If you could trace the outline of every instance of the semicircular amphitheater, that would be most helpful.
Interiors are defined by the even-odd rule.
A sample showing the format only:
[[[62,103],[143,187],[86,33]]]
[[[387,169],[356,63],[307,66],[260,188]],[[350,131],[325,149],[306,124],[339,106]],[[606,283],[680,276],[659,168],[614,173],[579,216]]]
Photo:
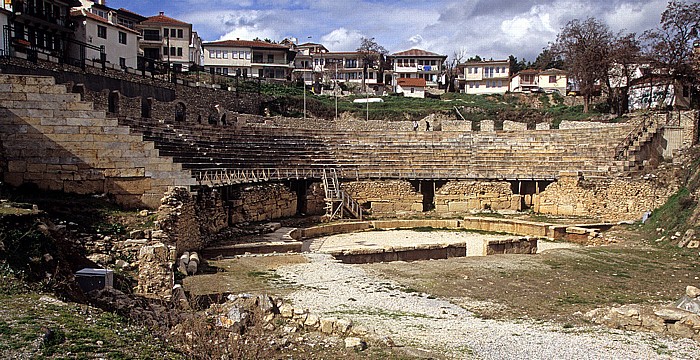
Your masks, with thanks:
[[[473,213],[488,212],[507,214],[529,213],[593,218],[605,222],[639,219],[644,213],[661,205],[676,189],[640,174],[696,142],[697,112],[688,111],[672,115],[645,113],[617,123],[563,121],[555,130],[549,123],[529,124],[516,120],[499,122],[497,131],[492,120],[433,119],[433,131],[416,131],[413,121],[335,120],[268,117],[245,114],[266,112],[270,102],[260,95],[192,85],[180,80],[174,84],[122,73],[113,74],[45,70],[46,76],[6,74],[28,71],[17,64],[5,64],[0,93],[4,123],[0,133],[5,166],[2,178],[11,185],[33,184],[42,189],[85,194],[104,193],[124,206],[159,209],[165,241],[174,244],[177,253],[198,250],[211,257],[249,252],[320,250],[325,248],[304,240],[324,235],[361,230],[427,226],[505,232],[521,236],[585,240],[595,237],[604,226],[560,225],[484,217],[465,218]],[[538,245],[518,236],[475,246],[447,243],[414,244],[412,249],[399,244],[357,247],[355,253],[374,253],[372,261],[504,252],[533,252]],[[221,243],[237,224],[278,220],[299,215],[321,215],[332,224],[303,229],[281,229],[261,244]],[[327,250],[342,258],[344,249]]]

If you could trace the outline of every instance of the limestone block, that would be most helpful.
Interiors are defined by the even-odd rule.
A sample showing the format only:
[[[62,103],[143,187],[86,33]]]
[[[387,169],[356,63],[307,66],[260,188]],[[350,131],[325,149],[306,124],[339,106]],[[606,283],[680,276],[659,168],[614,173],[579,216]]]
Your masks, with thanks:
[[[334,327],[334,331],[339,334],[344,334],[348,332],[352,326],[352,321],[347,319],[339,319],[335,322]]]
[[[449,203],[448,204],[448,211],[453,212],[465,212],[471,209],[474,209],[469,207],[468,203],[464,202],[460,202],[454,201]]]
[[[335,325],[335,322],[339,319],[335,318],[323,318],[321,319],[320,320],[320,327],[319,327],[322,333],[329,334],[333,333]]]

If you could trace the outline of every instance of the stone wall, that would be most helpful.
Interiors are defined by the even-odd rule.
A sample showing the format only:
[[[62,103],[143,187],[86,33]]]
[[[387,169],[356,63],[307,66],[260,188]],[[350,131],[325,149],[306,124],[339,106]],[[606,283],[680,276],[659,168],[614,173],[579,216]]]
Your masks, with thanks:
[[[436,212],[440,213],[449,212],[464,212],[474,210],[482,210],[486,209],[499,210],[513,210],[517,211],[521,210],[521,206],[522,200],[520,195],[513,195],[510,183],[501,181],[496,182],[472,181],[450,181],[439,189],[435,195],[435,202]]]
[[[242,186],[234,189],[229,200],[231,206],[230,215],[230,223],[240,223],[250,221],[262,221],[294,216],[297,211],[297,195],[289,189],[286,185],[274,183],[250,186]]]
[[[396,212],[419,211],[423,211],[423,195],[416,192],[410,182],[402,180],[388,180],[384,181],[359,181],[342,183],[341,186],[350,196],[362,205],[366,203],[372,204],[369,209],[374,214],[395,214]]]
[[[3,178],[6,183],[16,186],[32,182],[42,189],[84,194],[107,193],[123,206],[132,207],[157,207],[164,192],[171,186],[191,186],[195,181],[188,171],[183,171],[180,164],[173,163],[172,158],[159,157],[152,142],[143,141],[142,136],[130,134],[129,128],[118,124],[116,119],[107,118],[105,112],[94,110],[92,103],[80,101],[80,95],[67,93],[64,85],[55,85],[53,78],[15,75],[0,75],[0,119],[0,138],[7,167]]]
[[[542,192],[534,197],[534,211],[539,213],[556,215],[597,217],[602,220],[609,221],[634,220],[640,219],[645,211],[652,210],[664,204],[667,198],[677,190],[668,186],[655,183],[654,180],[636,180],[620,178],[604,179],[584,179],[576,172],[570,173],[561,173],[557,182],[552,183]]]
[[[321,183],[313,183],[307,188],[305,201],[305,205],[302,211],[307,215],[321,215],[325,214],[325,192]]]
[[[527,130],[527,123],[510,121],[509,120],[505,120],[504,122],[503,120],[503,130],[506,131],[518,131]]]

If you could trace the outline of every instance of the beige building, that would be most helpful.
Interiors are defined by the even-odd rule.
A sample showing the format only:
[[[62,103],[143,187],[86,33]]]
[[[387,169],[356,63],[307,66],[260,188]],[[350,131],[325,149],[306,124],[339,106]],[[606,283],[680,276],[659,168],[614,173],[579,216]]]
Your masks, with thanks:
[[[426,82],[426,86],[436,88],[440,84],[444,68],[444,63],[447,58],[447,55],[442,55],[419,49],[413,49],[405,51],[399,52],[387,56],[387,61],[391,64],[392,72],[392,83],[396,89],[398,83],[398,79],[406,78],[407,79],[424,79]]]
[[[286,46],[262,41],[253,41],[237,39],[203,43],[204,66],[207,71],[213,69],[215,73],[225,75],[237,75],[247,77],[253,77],[277,79],[291,79],[291,75],[294,64],[295,51]]]
[[[166,16],[163,11],[158,15],[150,17],[139,23],[136,27],[140,30],[142,37],[140,45],[144,57],[165,62],[176,69],[178,67],[185,71],[189,70],[191,55],[192,25]]]
[[[463,92],[469,94],[503,94],[507,92],[509,88],[510,72],[510,62],[507,60],[492,60],[488,61],[484,61],[468,62],[460,65],[461,71],[458,78]]]
[[[83,0],[83,7],[70,13],[75,25],[73,39],[91,46],[86,48],[84,54],[88,63],[92,60],[94,66],[101,60],[101,51],[95,48],[104,47],[105,58],[108,67],[119,68],[137,68],[139,33],[135,30],[119,24],[117,12],[103,5]],[[70,57],[76,59],[81,58],[81,47],[69,42],[69,49]]]
[[[364,64],[365,54],[357,51],[343,52],[330,52],[323,45],[314,43],[306,43],[296,46],[298,52],[294,64],[294,70],[295,78],[300,77],[308,85],[316,81],[326,84],[330,84],[336,81],[339,83],[346,83],[363,84],[363,78],[365,84],[372,85],[382,84],[379,66],[382,54],[375,54],[377,60],[375,64],[367,69],[367,74],[364,73]]]
[[[566,71],[552,68],[542,71],[538,73],[538,86],[546,92],[557,92],[562,95],[566,95],[568,80],[568,74]]]

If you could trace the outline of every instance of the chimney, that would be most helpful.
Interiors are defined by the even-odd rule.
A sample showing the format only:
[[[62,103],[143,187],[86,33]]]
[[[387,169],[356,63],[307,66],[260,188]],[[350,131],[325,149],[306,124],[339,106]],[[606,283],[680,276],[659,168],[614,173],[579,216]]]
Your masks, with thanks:
[[[163,10],[162,12],[161,10],[159,13],[160,16],[163,16],[164,14]]]

